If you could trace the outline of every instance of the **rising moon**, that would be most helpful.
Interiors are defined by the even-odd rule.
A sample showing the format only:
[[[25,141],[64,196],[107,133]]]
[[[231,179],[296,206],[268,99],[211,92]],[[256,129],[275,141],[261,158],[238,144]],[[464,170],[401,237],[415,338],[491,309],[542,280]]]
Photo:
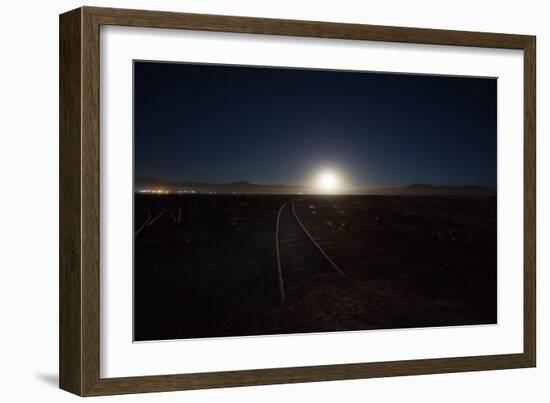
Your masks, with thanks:
[[[320,192],[325,193],[337,193],[339,189],[340,181],[339,177],[337,173],[331,170],[324,170],[319,173],[316,178],[316,187]]]

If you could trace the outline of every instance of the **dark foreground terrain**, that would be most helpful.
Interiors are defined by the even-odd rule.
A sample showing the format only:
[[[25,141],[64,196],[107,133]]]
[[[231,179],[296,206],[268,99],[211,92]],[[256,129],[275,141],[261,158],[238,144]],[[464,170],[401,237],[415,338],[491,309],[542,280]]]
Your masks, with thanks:
[[[301,196],[261,195],[135,195],[134,321],[136,341],[189,338],[462,325],[497,323],[496,196]]]

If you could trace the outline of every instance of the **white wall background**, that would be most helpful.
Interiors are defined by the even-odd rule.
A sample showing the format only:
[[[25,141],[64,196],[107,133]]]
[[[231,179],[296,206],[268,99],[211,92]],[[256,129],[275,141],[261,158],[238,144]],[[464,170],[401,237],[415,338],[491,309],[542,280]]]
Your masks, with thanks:
[[[81,5],[77,0],[37,1],[13,0],[2,4],[0,79],[0,249],[2,277],[0,283],[0,399],[7,402],[31,401],[52,402],[78,401],[76,397],[57,389],[58,341],[58,14]],[[538,47],[538,264],[538,368],[531,369],[287,385],[110,397],[100,400],[123,402],[181,401],[206,402],[222,401],[231,402],[330,401],[341,400],[362,402],[366,400],[441,402],[486,401],[514,402],[518,401],[547,402],[550,396],[547,381],[550,371],[550,352],[548,347],[550,320],[545,308],[550,305],[550,283],[545,268],[550,262],[550,253],[544,247],[550,240],[550,215],[541,207],[550,203],[550,140],[544,135],[549,129],[550,88],[546,71],[550,71],[550,27],[545,2],[533,0],[513,1],[479,1],[465,0],[450,2],[420,0],[379,2],[342,0],[332,1],[279,0],[275,1],[234,0],[219,1],[208,0],[125,0],[121,1],[91,1],[88,5],[314,20],[533,34],[537,35]]]

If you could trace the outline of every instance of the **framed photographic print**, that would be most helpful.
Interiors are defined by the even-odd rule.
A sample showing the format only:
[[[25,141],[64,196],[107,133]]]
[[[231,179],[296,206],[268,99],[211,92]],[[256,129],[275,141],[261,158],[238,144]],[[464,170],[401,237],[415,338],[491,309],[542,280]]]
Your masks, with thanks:
[[[60,15],[60,388],[82,396],[531,367],[535,365],[535,36],[83,7]]]

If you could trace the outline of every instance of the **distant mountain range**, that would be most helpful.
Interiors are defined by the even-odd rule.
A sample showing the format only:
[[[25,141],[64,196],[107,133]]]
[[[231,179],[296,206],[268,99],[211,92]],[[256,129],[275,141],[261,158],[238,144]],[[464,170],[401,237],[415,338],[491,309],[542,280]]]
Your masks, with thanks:
[[[470,185],[462,186],[437,186],[429,184],[421,184],[418,183],[402,187],[389,187],[373,189],[366,192],[370,194],[402,194],[406,195],[425,194],[496,194],[496,189],[479,186]]]
[[[153,190],[162,190],[173,192],[218,193],[224,194],[239,193],[264,194],[312,194],[319,193],[310,187],[295,185],[276,184],[272,185],[257,184],[243,181],[224,183],[182,182],[160,180],[155,178],[143,177],[135,177],[135,188],[136,192]],[[398,195],[434,195],[439,194],[443,195],[460,194],[467,195],[480,194],[496,194],[496,190],[486,187],[469,185],[465,186],[437,186],[429,184],[421,184],[417,183],[402,187],[385,187],[362,190],[349,191],[350,194],[381,194]]]

